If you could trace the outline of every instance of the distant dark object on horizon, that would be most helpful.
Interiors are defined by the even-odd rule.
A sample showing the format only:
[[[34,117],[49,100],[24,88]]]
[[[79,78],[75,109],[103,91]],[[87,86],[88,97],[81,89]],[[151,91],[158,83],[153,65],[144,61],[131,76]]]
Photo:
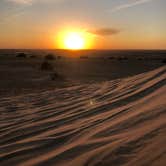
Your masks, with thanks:
[[[121,61],[128,60],[128,58],[126,57],[121,57],[117,59]]]
[[[30,58],[38,58],[34,55],[31,55]]]
[[[126,57],[116,57],[114,58],[110,58],[112,61],[114,59],[120,61],[125,61],[129,59]]]
[[[27,54],[22,52],[20,53],[19,53],[15,56],[21,58],[26,58],[27,56]]]
[[[137,58],[137,60],[141,61],[145,59],[142,58],[141,57]]]
[[[43,71],[53,71],[54,69],[53,65],[46,60],[44,61],[43,62],[41,65],[40,69]]]
[[[166,59],[163,59],[162,63],[166,63]]]
[[[88,59],[90,57],[86,56],[80,56],[80,59]]]
[[[56,72],[54,70],[54,72],[50,74],[50,77],[52,81],[57,80],[62,80],[64,78]]]
[[[117,58],[114,57],[108,57],[108,59],[113,60]]]
[[[57,59],[61,59],[62,57],[61,56],[57,56]]]
[[[52,81],[57,80],[63,80],[63,77],[56,72],[53,65],[47,60],[44,60],[42,64],[41,65],[40,69],[43,71],[45,71],[49,72],[49,76]]]
[[[45,57],[46,60],[55,60],[55,56],[52,54],[47,54]]]
[[[124,61],[129,59],[126,57],[114,57],[110,56],[112,57],[108,57],[108,59],[113,60]]]

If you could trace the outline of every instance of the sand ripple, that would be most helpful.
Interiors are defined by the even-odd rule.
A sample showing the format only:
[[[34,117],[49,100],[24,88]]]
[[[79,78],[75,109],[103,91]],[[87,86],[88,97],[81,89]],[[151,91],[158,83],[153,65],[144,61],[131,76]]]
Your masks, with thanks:
[[[75,86],[69,88],[57,89],[53,91],[47,91],[37,94],[32,94],[0,99],[0,165],[22,165],[24,166],[39,165],[86,166],[92,165],[101,166],[117,166],[121,165],[128,166],[164,166],[166,163],[166,148],[165,144],[166,138],[166,72],[166,67],[162,67],[153,71],[137,75],[132,77],[105,82],[96,84]]]

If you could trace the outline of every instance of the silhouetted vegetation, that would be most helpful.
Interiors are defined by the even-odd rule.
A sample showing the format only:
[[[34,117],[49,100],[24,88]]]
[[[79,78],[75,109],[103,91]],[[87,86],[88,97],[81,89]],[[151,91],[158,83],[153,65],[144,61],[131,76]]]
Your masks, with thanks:
[[[21,58],[26,58],[27,56],[27,54],[23,53],[19,53],[15,56]]]
[[[57,80],[62,80],[63,79],[61,75],[60,75],[56,72],[54,70],[54,72],[50,74],[50,77],[52,81]]]
[[[142,61],[144,59],[140,57],[141,58],[137,58],[137,60]]]
[[[80,59],[88,59],[90,57],[86,56],[80,56]]]
[[[55,70],[54,66],[47,60],[44,60],[42,64],[41,65],[40,69],[43,71],[45,71],[49,72],[49,76],[52,81],[55,80],[61,80],[62,78],[62,76],[58,74]]]
[[[117,60],[120,61],[128,60],[128,58],[126,57],[118,57]]]
[[[163,58],[162,63],[166,63],[166,59],[164,59]]]
[[[53,71],[54,69],[53,65],[46,60],[44,61],[43,62],[41,65],[40,69],[44,71]]]
[[[108,59],[112,60],[116,59],[113,57],[108,57]]]
[[[57,56],[57,59],[61,59],[62,57],[61,56]]]
[[[45,56],[45,59],[48,60],[55,60],[55,56],[53,54],[49,54]]]
[[[34,55],[31,55],[30,58],[38,58]]]

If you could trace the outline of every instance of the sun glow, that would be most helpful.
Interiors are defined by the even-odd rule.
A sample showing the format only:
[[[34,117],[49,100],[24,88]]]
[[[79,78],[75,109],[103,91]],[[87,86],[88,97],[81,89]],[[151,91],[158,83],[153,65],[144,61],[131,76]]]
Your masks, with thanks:
[[[56,46],[61,49],[77,50],[86,49],[92,48],[93,38],[93,36],[88,33],[84,30],[80,30],[76,29],[78,30],[68,30],[60,31],[56,39],[57,43],[56,41]]]
[[[70,33],[66,36],[64,40],[64,44],[67,49],[71,49],[75,50],[82,49],[84,48],[85,42],[84,37],[80,34],[75,32],[71,32],[73,33]]]

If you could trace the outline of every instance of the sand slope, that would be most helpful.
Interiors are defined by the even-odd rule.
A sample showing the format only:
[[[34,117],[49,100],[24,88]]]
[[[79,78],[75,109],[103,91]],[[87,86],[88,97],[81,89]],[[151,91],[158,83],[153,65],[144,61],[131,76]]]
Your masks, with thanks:
[[[89,85],[89,84],[54,90],[55,91],[48,91],[38,94],[31,94],[24,96],[15,96],[8,98],[0,98],[0,165],[21,165],[25,166],[34,165],[51,165],[74,166],[90,165],[105,166],[117,166],[121,165],[128,166],[164,166],[166,163],[166,98],[166,67],[161,67],[152,71],[127,78]]]

